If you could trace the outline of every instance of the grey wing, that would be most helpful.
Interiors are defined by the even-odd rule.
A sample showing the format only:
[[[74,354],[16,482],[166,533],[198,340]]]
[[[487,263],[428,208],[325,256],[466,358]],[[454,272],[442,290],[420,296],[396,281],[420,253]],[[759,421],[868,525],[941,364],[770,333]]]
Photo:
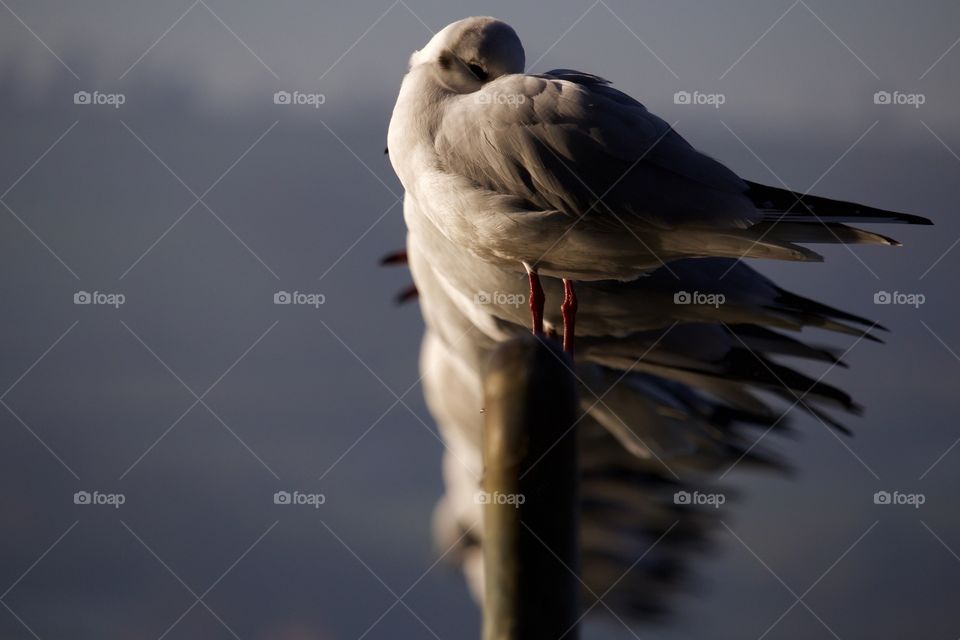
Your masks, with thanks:
[[[560,70],[542,75],[508,75],[493,81],[477,92],[458,98],[447,110],[436,137],[436,151],[445,169],[466,177],[482,188],[524,199],[532,209],[562,211],[574,217],[589,216],[591,223],[620,217],[659,227],[681,225],[746,227],[759,214],[745,194],[748,186],[722,164],[697,151],[664,121],[651,113],[639,102],[609,86],[603,79],[574,71]]]

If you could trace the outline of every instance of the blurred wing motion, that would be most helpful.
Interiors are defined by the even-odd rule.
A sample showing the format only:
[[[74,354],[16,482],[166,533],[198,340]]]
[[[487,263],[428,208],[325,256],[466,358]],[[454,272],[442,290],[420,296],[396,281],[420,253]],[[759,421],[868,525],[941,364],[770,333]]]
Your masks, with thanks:
[[[754,442],[766,430],[781,432],[788,428],[770,398],[780,398],[811,414],[832,427],[847,431],[826,409],[857,413],[861,410],[845,392],[777,361],[782,355],[820,363],[827,367],[846,366],[836,351],[797,340],[781,331],[815,327],[878,342],[872,331],[883,329],[873,322],[783,290],[746,265],[726,258],[677,261],[645,278],[625,283],[605,281],[581,284],[582,330],[576,366],[583,415],[580,426],[582,479],[582,577],[594,594],[610,591],[604,599],[619,615],[647,618],[668,611],[671,596],[682,588],[699,551],[706,549],[710,532],[718,523],[716,511],[676,502],[675,493],[711,490],[713,476],[732,467],[784,472],[786,463]],[[478,600],[482,594],[480,505],[475,500],[481,474],[482,393],[481,370],[486,359],[502,339],[526,333],[525,280],[465,253],[449,254],[450,264],[427,259],[420,243],[433,241],[428,234],[409,234],[407,255],[427,328],[420,357],[425,397],[447,446],[443,465],[446,493],[435,511],[437,547],[461,564]],[[721,304],[677,304],[677,294],[692,291],[726,297]],[[557,280],[542,279],[549,296],[561,286]]]

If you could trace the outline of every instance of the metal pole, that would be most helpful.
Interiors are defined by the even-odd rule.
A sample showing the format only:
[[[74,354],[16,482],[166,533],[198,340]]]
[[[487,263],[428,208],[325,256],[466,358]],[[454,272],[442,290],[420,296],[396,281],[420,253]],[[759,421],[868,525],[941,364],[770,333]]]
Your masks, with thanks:
[[[483,557],[485,580],[483,640],[543,640],[576,639],[579,613],[578,478],[576,435],[576,386],[571,362],[554,343],[529,336],[505,343],[493,354],[484,375],[485,423],[483,438],[484,477],[483,481],[484,517]]]

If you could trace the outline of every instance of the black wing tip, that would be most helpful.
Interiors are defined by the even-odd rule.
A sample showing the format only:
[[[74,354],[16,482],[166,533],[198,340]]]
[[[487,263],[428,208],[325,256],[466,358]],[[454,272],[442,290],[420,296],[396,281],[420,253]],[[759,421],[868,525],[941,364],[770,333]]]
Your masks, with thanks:
[[[826,211],[821,211],[815,215],[825,220],[839,217],[848,222],[856,222],[856,218],[882,218],[876,222],[931,226],[935,223],[927,217],[906,213],[881,209],[857,203],[809,194],[804,194],[747,180],[744,180],[748,187],[747,195],[760,210],[767,209],[782,216],[792,213],[806,213],[814,216],[814,210],[829,207],[836,208],[838,213],[832,215]]]
[[[891,211],[889,212],[884,212],[889,214],[889,218],[884,222],[925,226],[933,226],[934,222],[929,218],[923,216],[912,214]]]

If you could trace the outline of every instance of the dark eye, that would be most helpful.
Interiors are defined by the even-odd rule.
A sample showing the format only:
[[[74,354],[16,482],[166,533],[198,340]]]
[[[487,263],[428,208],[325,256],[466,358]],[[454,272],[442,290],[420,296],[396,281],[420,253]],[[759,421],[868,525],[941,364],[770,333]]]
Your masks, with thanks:
[[[484,82],[488,79],[488,75],[480,65],[474,64],[469,64],[468,68],[475,77],[482,82]]]

